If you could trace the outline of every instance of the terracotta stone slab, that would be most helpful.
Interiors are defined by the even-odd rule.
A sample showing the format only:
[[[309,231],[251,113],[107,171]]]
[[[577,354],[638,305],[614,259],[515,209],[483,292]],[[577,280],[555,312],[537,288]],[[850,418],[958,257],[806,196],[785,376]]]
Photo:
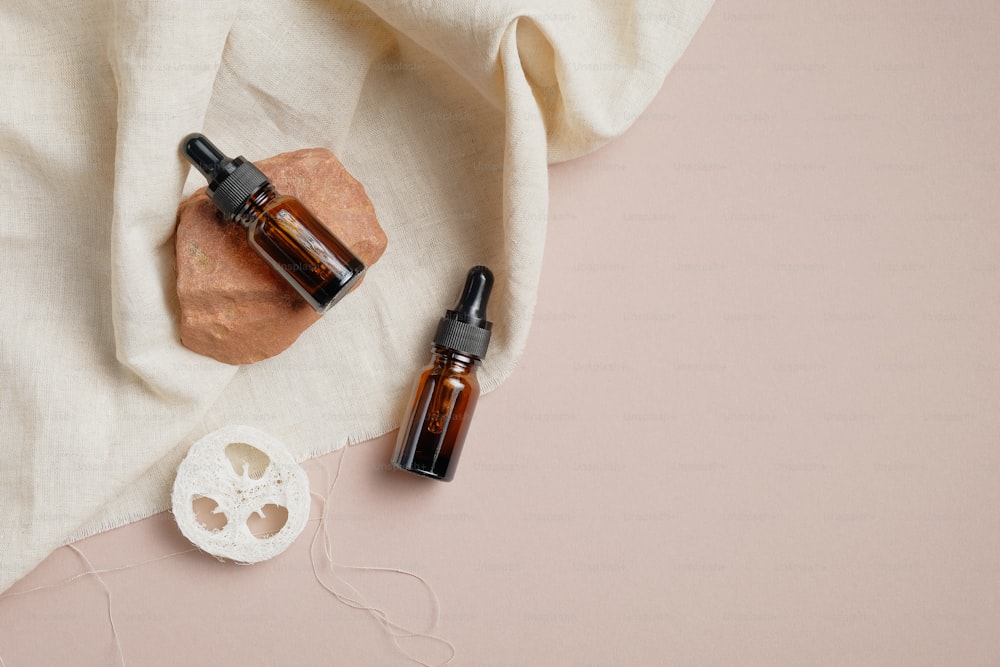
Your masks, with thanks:
[[[273,356],[288,348],[305,329],[321,317],[248,246],[245,229],[238,223],[224,220],[202,188],[179,204],[175,246],[177,265],[177,288],[180,304],[180,331],[182,343],[191,350],[229,364],[248,364]],[[350,175],[337,158],[327,149],[313,148],[284,153],[255,163],[271,180],[278,192],[299,198],[331,232],[341,239],[369,268],[385,251],[388,239],[379,224],[373,206],[362,185]]]

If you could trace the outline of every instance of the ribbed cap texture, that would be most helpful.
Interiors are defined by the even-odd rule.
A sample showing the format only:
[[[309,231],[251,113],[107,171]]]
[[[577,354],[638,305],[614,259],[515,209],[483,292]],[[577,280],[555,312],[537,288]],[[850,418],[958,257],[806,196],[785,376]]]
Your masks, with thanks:
[[[251,194],[263,185],[268,182],[268,178],[256,167],[252,163],[247,161],[242,164],[231,174],[221,182],[214,192],[210,193],[211,199],[224,215],[231,216],[238,210]]]
[[[443,347],[453,349],[461,353],[481,359],[485,357],[490,342],[491,334],[490,330],[456,320],[441,318],[434,339],[434,344]]]

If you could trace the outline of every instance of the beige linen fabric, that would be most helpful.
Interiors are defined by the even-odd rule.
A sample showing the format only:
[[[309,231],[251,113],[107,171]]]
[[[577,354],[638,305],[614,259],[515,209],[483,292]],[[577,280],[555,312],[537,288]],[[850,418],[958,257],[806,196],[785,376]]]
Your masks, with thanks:
[[[247,424],[277,435],[302,460],[394,429],[414,371],[426,358],[435,321],[456,296],[468,266],[485,262],[496,272],[494,343],[481,375],[488,391],[509,374],[526,341],[542,258],[546,223],[547,163],[579,156],[623,132],[651,99],[710,7],[711,0],[486,0],[247,1],[93,2],[9,0],[0,7],[0,167],[2,270],[0,521],[0,591],[5,589],[62,543],[166,509],[173,473],[189,444],[225,423]],[[366,186],[389,238],[389,249],[362,286],[276,358],[238,369],[190,352],[179,344],[172,236],[178,200],[201,184],[177,155],[179,139],[201,129],[225,151],[255,159],[302,147],[328,146]]]

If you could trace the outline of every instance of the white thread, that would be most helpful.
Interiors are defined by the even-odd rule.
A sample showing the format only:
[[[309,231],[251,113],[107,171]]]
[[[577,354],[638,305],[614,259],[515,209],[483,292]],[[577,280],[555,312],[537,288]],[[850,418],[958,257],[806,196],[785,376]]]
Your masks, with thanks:
[[[189,553],[199,551],[196,547],[137,562],[132,564],[103,569],[86,571],[57,582],[43,585],[21,591],[11,592],[7,592],[0,595],[0,600],[9,597],[16,597],[43,590],[61,587],[69,584],[84,577],[136,568],[146,564]],[[63,545],[69,548],[79,551],[71,545]]]
[[[112,595],[111,591],[90,560],[83,552],[72,544],[68,544],[67,547],[74,551],[85,561],[91,572],[93,572],[107,595],[108,607],[108,616],[112,631],[112,635],[114,640],[120,662],[122,667],[126,667],[125,661],[119,635],[117,630],[112,611]]]
[[[343,447],[334,478],[328,489],[326,498],[312,492],[322,503],[320,522],[310,544],[310,558],[313,574],[318,583],[339,601],[347,606],[367,612],[380,623],[396,649],[408,659],[424,667],[442,667],[451,663],[456,655],[456,648],[450,641],[429,633],[436,627],[440,617],[440,609],[439,598],[428,582],[421,576],[409,571],[397,568],[370,566],[358,566],[339,563],[332,559],[332,548],[327,522],[329,505],[333,490],[340,477],[347,447]],[[322,531],[324,538],[324,554],[331,567],[335,565],[344,568],[365,571],[378,571],[393,572],[411,577],[419,581],[429,593],[433,609],[432,622],[426,631],[414,631],[389,619],[388,614],[379,608],[369,605],[359,591],[352,585],[341,578],[337,577],[358,599],[348,597],[339,592],[320,578],[316,562],[316,543]],[[443,644],[449,648],[450,656],[437,666],[419,660],[400,645],[399,639],[424,637]]]
[[[168,554],[127,565],[103,569],[96,569],[84,553],[78,548],[69,543],[65,546],[81,556],[90,568],[88,571],[82,572],[61,581],[15,592],[6,592],[0,595],[0,603],[3,599],[16,597],[44,590],[65,586],[85,577],[96,576],[107,594],[108,600],[108,615],[119,658],[123,667],[125,663],[119,636],[111,609],[111,592],[105,581],[100,576],[101,574],[135,568],[143,565],[199,550],[194,548]],[[7,667],[4,659],[0,655],[0,667]]]
[[[316,581],[339,601],[349,607],[367,612],[380,623],[396,650],[408,659],[424,667],[442,667],[451,663],[456,655],[456,646],[446,639],[429,633],[436,628],[440,618],[440,604],[438,596],[426,579],[415,573],[400,568],[350,565],[337,562],[332,558],[332,546],[328,523],[330,497],[340,477],[347,447],[343,447],[334,478],[329,486],[326,498],[312,491],[310,496],[317,496],[322,506],[320,517],[308,518],[307,522],[318,521],[318,526],[309,547],[310,564]],[[324,539],[323,553],[329,565],[362,571],[374,571],[391,572],[414,578],[422,584],[429,595],[432,607],[432,621],[425,631],[414,631],[389,619],[388,614],[381,609],[368,604],[361,593],[350,583],[333,574],[358,599],[342,594],[321,579],[316,562],[316,544],[322,531]],[[112,611],[112,596],[110,588],[100,575],[131,569],[177,556],[199,551],[196,547],[174,552],[126,565],[97,569],[82,551],[71,544],[64,545],[79,555],[90,569],[54,583],[41,585],[21,591],[0,593],[0,600],[65,586],[85,577],[96,576],[108,598],[108,616],[120,664],[125,667],[125,661],[119,635]],[[451,656],[436,666],[418,659],[400,645],[399,639],[423,637],[443,644],[449,648]],[[0,654],[0,667],[7,667],[6,663]]]

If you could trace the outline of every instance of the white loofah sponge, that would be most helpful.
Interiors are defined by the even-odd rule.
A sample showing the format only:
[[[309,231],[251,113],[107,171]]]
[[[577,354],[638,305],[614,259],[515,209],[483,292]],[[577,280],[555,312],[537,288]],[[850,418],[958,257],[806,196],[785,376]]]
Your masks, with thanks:
[[[309,478],[280,441],[256,428],[236,425],[218,429],[194,443],[179,467],[172,494],[173,514],[182,533],[199,548],[213,555],[244,563],[254,563],[269,559],[283,552],[302,532],[308,520],[310,508]],[[248,523],[254,513],[262,517],[271,512],[279,512],[287,510],[287,519],[278,532],[268,536],[255,536]],[[212,500],[217,505],[212,511],[223,525],[216,529],[209,528],[198,519],[194,504],[200,502],[211,505]]]

